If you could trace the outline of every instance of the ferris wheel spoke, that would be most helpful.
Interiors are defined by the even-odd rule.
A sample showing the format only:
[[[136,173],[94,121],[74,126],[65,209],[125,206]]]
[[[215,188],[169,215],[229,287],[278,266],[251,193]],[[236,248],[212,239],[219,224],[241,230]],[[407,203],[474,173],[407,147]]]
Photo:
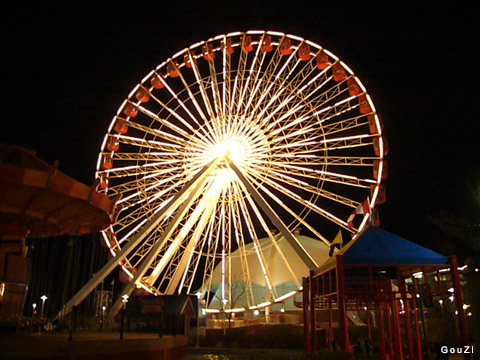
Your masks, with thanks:
[[[222,97],[220,91],[220,86],[218,80],[218,76],[216,69],[215,63],[213,59],[208,61],[210,76],[210,86],[212,94],[213,103],[216,114],[215,119],[223,119],[225,118],[223,110],[222,101]],[[225,122],[216,120],[218,130],[223,127],[222,132],[226,131],[224,127]]]
[[[302,75],[302,79],[297,82],[295,93],[298,97],[299,96],[303,95],[302,99],[305,101],[316,94],[319,90],[323,89],[331,78],[332,77],[328,73],[331,67],[329,66],[325,69],[320,71],[314,76],[310,80],[309,77],[318,69],[310,61],[310,65],[305,75],[303,72],[298,75]]]
[[[208,244],[208,249],[203,283],[205,287],[207,292],[211,292],[215,267],[217,258],[216,257],[218,246],[220,242],[220,225],[219,216],[218,216],[215,221],[214,225],[210,230]],[[217,205],[216,211],[220,211]]]
[[[122,206],[126,209],[136,206],[140,204],[151,204],[160,198],[164,197],[168,194],[175,191],[179,187],[185,184],[185,179],[181,178],[180,180],[174,182],[175,179],[182,177],[177,174],[173,177],[169,177],[160,181],[158,181],[146,187],[141,186],[140,190],[134,190],[130,193],[122,192],[127,195],[118,201],[117,204]],[[163,188],[159,192],[158,190],[159,186]]]
[[[330,151],[344,149],[359,147],[366,146],[373,146],[373,140],[374,136],[367,134],[363,134],[361,135],[357,135],[345,137],[333,138],[329,138],[319,141],[319,144],[326,145],[326,150]]]
[[[261,45],[262,44],[258,43],[256,48],[255,53],[248,72],[247,78],[244,85],[243,84],[242,93],[240,99],[237,105],[237,114],[244,113],[248,113],[248,109],[250,106],[254,96],[260,84],[259,80],[261,64],[262,64],[265,54],[261,52]],[[240,50],[246,54],[248,53],[243,50]]]
[[[188,124],[187,128],[192,132],[189,134],[189,133],[178,126],[174,125],[173,123],[169,121],[165,118],[161,118],[146,108],[142,106],[138,105],[137,107],[141,112],[149,117],[154,120],[164,125],[175,133],[182,136],[181,143],[185,143],[186,140],[189,140],[201,145],[202,143],[196,138],[191,136],[190,134],[195,134],[199,136],[199,133],[179,115],[179,114],[168,107],[166,109],[170,115],[177,119],[182,125]]]
[[[248,53],[240,49],[239,51],[240,55],[234,82],[234,89],[232,97],[231,110],[232,108],[232,113],[236,118],[240,115],[239,111],[242,104],[243,98],[245,94],[245,87],[247,80],[244,78],[246,77],[247,65]]]
[[[308,268],[313,269],[318,267],[315,261],[311,257],[305,249],[291,233],[282,221],[263,198],[252,185],[239,168],[230,160],[228,163],[229,166],[235,173],[243,187],[245,187],[269,218],[272,222],[282,234],[299,256]]]
[[[272,187],[278,186],[282,186],[277,182],[280,182],[301,190],[309,192],[310,194],[317,195],[329,200],[334,201],[345,206],[352,208],[356,208],[359,204],[358,202],[347,197],[312,185],[307,182],[302,181],[297,178],[295,178],[275,173],[270,177],[272,180],[263,175],[256,173],[251,173],[252,176],[254,176],[260,180],[270,184]]]
[[[202,129],[208,139],[210,143],[214,141],[214,139],[212,136],[215,132],[211,126],[210,122],[201,107],[197,100],[197,97],[193,93],[190,86],[187,82],[182,72],[179,72],[179,76],[188,94],[189,98],[194,105],[195,108],[198,113],[209,131],[204,130]],[[191,64],[197,64],[196,63],[196,57],[195,59],[189,50],[188,54],[189,60]],[[195,119],[196,125],[201,126],[197,119]],[[195,68],[198,72],[198,68],[195,65]],[[192,115],[194,119],[196,117]]]
[[[240,254],[240,260],[244,282],[244,284],[247,300],[247,306],[249,307],[255,305],[255,299],[252,284],[249,265],[248,258],[246,251],[245,237],[243,233],[242,223],[241,218],[241,213],[239,207],[238,201],[230,203],[233,208],[232,212],[233,216],[234,230],[235,237]],[[234,182],[233,187],[235,189],[235,193],[239,193],[238,188]]]
[[[140,138],[132,136],[120,135],[115,136],[120,144],[125,144],[134,146],[140,148],[152,149],[157,150],[173,152],[173,156],[178,153],[179,149],[187,144],[184,140],[175,136],[156,129],[154,129],[147,132],[145,130],[144,133],[152,135],[158,137],[162,137],[172,142],[170,143],[154,140],[148,140],[144,138]],[[132,128],[141,129],[144,125],[138,126],[139,124],[130,121],[129,124]]]
[[[359,131],[358,129],[361,127],[366,127],[369,123],[367,118],[364,114],[359,116],[355,116],[329,123],[323,125],[323,129],[325,136],[346,132],[350,132],[353,130]]]
[[[191,258],[191,255],[187,257],[187,254],[193,254],[193,249],[205,227],[215,208],[215,203],[218,197],[218,185],[213,182],[208,188],[204,196],[200,200],[195,209],[189,217],[181,232],[181,236],[185,237],[195,224],[195,229],[191,238],[184,252],[184,256],[180,261],[176,271],[166,290],[166,294],[172,294],[178,286],[179,281],[183,278]],[[159,273],[158,271],[156,275],[158,277]]]
[[[303,197],[299,196],[294,192],[286,188],[277,182],[270,179],[267,180],[263,179],[264,181],[269,183],[272,187],[279,190],[285,195],[293,200],[297,201],[299,203],[303,206],[313,211],[340,226],[349,231],[348,223],[322,208],[308,200],[305,200]],[[284,202],[282,207],[289,208]],[[258,182],[252,180],[257,186],[258,186]]]
[[[165,249],[159,261],[145,281],[148,283],[153,284],[164,270],[167,265],[173,263],[169,260],[180,250],[180,247],[184,242],[188,234],[194,225],[201,216],[202,213],[205,209],[205,202],[199,201],[194,208],[194,210],[185,218],[185,222],[179,229],[177,233],[167,245],[166,242],[170,240],[167,237],[162,245],[159,250]],[[173,283],[171,280],[166,290],[166,294],[172,294],[174,291],[177,283],[172,287]],[[176,226],[181,225],[177,222]]]
[[[292,216],[300,224],[306,228],[310,231],[328,246],[332,245],[326,238],[304,219],[301,217],[281,200],[279,197],[274,194],[263,185],[262,182],[256,182],[257,186],[278,204]]]
[[[123,177],[129,177],[143,175],[154,175],[156,176],[164,173],[168,173],[180,169],[170,168],[164,169],[162,166],[162,161],[157,163],[148,163],[137,165],[131,165],[103,170],[98,172],[101,175],[105,175],[110,178]]]
[[[294,95],[291,95],[285,99],[279,100],[282,94],[286,91],[287,87],[283,85],[287,82],[288,76],[285,78],[281,78],[282,73],[284,72],[293,56],[293,52],[275,77],[273,84],[278,81],[277,89],[273,90],[273,86],[266,89],[267,92],[264,98],[268,98],[268,101],[264,107],[259,113],[257,117],[258,119],[262,119],[262,125],[266,124],[268,120],[265,119],[269,119],[275,114],[279,111],[291,101],[294,97]],[[292,71],[299,62],[297,61],[294,66],[290,71]],[[273,94],[269,93],[274,90]],[[266,117],[263,115],[267,114]]]
[[[217,118],[208,96],[204,82],[201,77],[200,71],[196,62],[194,61],[192,64],[192,70],[193,70],[197,85],[198,85],[202,99],[203,99],[203,103],[207,110],[210,119],[215,119]],[[215,136],[213,137],[218,137],[219,133],[218,132],[218,125],[212,128],[209,124],[209,119],[206,119],[205,122],[209,128],[209,129]]]
[[[210,134],[203,129],[200,123],[196,117],[188,108],[185,104],[185,101],[179,98],[176,93],[165,81],[164,86],[181,107],[189,116],[189,117],[197,127],[196,130],[202,132],[201,138],[205,141],[211,143],[214,141]],[[184,87],[188,94],[190,100],[191,100],[204,123],[206,123],[207,119],[204,113],[198,103],[196,99],[184,77],[182,73],[174,62],[170,62],[175,69]],[[191,64],[195,63],[197,61],[192,57],[192,53],[188,52],[189,59]],[[168,107],[156,98],[154,99],[165,109]],[[187,123],[187,127],[194,133],[195,129]]]
[[[117,152],[113,152],[112,159],[115,161],[138,161],[145,162],[153,161],[157,164],[163,165],[176,164],[183,162],[178,157],[179,153],[173,154],[169,152],[146,152],[142,153],[136,152],[128,153],[115,151]],[[102,153],[105,155],[109,155],[111,153]]]
[[[330,103],[344,94],[348,93],[348,88],[346,84],[347,79],[336,83],[332,85],[330,78],[320,77],[319,78],[322,82],[308,91],[303,100],[308,100],[310,105],[311,109],[315,109],[322,108],[326,106],[326,104]],[[323,90],[321,92],[318,90]]]
[[[201,235],[208,223],[209,218],[211,217],[211,213],[203,213],[199,223],[195,228],[190,241],[185,249],[171,283],[169,286],[175,288],[179,281],[178,292],[180,294],[183,288],[187,287],[187,293],[190,293],[191,289],[198,267],[199,261],[201,258],[201,252],[196,252],[195,249],[200,242],[200,250],[205,242],[203,237],[201,240]],[[190,271],[192,261],[194,266]],[[167,293],[169,291],[167,287]],[[196,254],[196,259],[194,258]]]
[[[201,245],[198,248],[198,252],[194,252],[191,254],[197,257],[191,261],[194,263],[194,266],[189,277],[190,278],[182,279],[183,287],[186,287],[186,292],[188,293],[192,293],[192,288],[194,284],[199,267],[201,261],[203,257],[203,250],[206,246],[207,242],[207,236],[203,236],[200,241],[201,241]],[[211,216],[209,222],[208,226],[210,226],[212,217]],[[206,229],[205,235],[208,234],[208,229]]]
[[[267,225],[264,219],[252,198],[250,195],[247,195],[247,199],[256,216],[267,235],[275,249],[277,251],[287,270],[290,274],[293,280],[299,288],[301,286],[284,254],[283,253],[273,235]],[[272,270],[273,269],[269,269],[271,274]]]
[[[268,288],[271,292],[275,293],[275,289],[273,285],[272,278],[271,274],[269,273],[269,269],[264,255],[256,233],[254,224],[253,223],[249,212],[248,212],[246,204],[242,197],[239,202],[241,213],[249,231],[251,239],[253,240],[253,246],[263,273]],[[242,192],[245,192],[245,189],[242,189]],[[242,184],[240,181],[240,185]]]
[[[211,143],[211,139],[208,138],[209,134],[205,132],[205,130],[201,128],[199,123],[195,116],[191,112],[186,106],[182,100],[173,92],[169,86],[165,82],[165,86],[172,96],[176,101],[181,108],[186,112],[189,117],[197,127],[196,129],[190,122],[185,119],[176,111],[167,105],[152,94],[151,93],[151,98],[155,101],[167,112],[172,116],[178,120],[184,126],[189,130],[190,134],[194,134],[206,142]],[[158,117],[150,111],[143,107],[137,105],[138,109],[143,113],[158,121],[157,119]],[[166,124],[170,128],[175,131],[179,132],[179,128],[174,125],[163,118],[161,122]],[[181,72],[176,68],[178,73],[181,74]],[[185,136],[182,129],[181,134]],[[172,62],[173,66],[176,65]],[[186,137],[188,138],[188,134]]]
[[[199,195],[199,191],[202,186],[198,184],[190,191],[187,199],[185,200],[177,210],[173,219],[169,223],[162,234],[162,236],[156,242],[147,255],[142,260],[137,271],[135,272],[134,276],[124,288],[121,293],[130,295],[134,288],[136,283],[143,278],[146,272],[165,244],[165,240],[169,238],[191,205]],[[116,300],[118,301],[113,305],[112,310],[116,310],[121,304],[120,300]]]
[[[303,172],[292,170],[286,170],[282,168],[278,168],[270,171],[275,174],[283,172],[284,176],[293,175],[301,177],[310,178],[325,181],[333,182],[349,186],[368,188],[372,185],[376,184],[376,181],[371,179],[364,179],[354,176],[338,173],[322,170],[313,169],[309,170],[303,170]]]
[[[254,74],[254,79],[252,82],[251,90],[248,95],[248,100],[245,106],[244,111],[245,113],[249,113],[251,111],[255,111],[255,106],[250,111],[250,109],[257,99],[258,97],[257,93],[258,93],[263,80],[261,76],[261,69],[265,59],[265,53],[263,53],[257,62],[261,48],[261,42],[258,42],[256,53],[250,72]],[[258,61],[257,68],[255,70],[254,67]]]
[[[224,115],[224,121],[226,121],[229,127],[231,124],[231,109],[230,105],[231,93],[231,83],[230,85],[231,77],[231,56],[226,49],[223,49],[222,54],[222,74],[223,78],[222,89],[222,112]],[[223,39],[223,46],[226,47],[226,36]]]

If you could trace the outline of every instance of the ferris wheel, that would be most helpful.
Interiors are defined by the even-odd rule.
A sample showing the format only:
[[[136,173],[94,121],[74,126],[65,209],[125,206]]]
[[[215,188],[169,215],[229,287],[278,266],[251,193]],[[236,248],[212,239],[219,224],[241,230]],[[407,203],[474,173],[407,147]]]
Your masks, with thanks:
[[[199,42],[173,55],[145,76],[120,106],[109,127],[98,158],[96,175],[102,191],[111,196],[117,196],[118,218],[102,235],[114,258],[114,266],[120,264],[129,279],[126,294],[139,287],[154,294],[192,293],[198,289],[209,291],[214,267],[221,267],[222,308],[228,310],[229,291],[232,287],[231,264],[234,256],[240,257],[244,282],[249,283],[248,260],[252,251],[260,265],[274,302],[291,295],[280,292],[272,282],[264,252],[266,246],[275,247],[285,265],[285,271],[291,271],[288,258],[279,248],[278,241],[286,241],[311,270],[318,266],[293,233],[299,228],[328,245],[339,230],[354,237],[367,225],[370,211],[381,196],[381,181],[385,174],[384,163],[385,148],[381,122],[371,98],[360,80],[346,64],[320,45],[296,36],[270,31],[248,31],[231,33]]]

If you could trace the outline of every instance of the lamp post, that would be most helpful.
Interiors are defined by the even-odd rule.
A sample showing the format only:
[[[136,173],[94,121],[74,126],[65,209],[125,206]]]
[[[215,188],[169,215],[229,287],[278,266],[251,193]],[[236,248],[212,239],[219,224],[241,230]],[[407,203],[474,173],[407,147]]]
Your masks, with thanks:
[[[127,294],[123,294],[125,295],[122,295],[122,301],[124,305],[123,306],[121,317],[120,332],[120,339],[123,340],[124,336],[124,326],[125,316],[126,304],[128,301],[129,297]]]
[[[36,308],[37,304],[35,303],[32,304],[33,311],[32,312],[32,316],[34,317],[36,312]]]
[[[197,319],[196,338],[196,347],[199,347],[199,341],[200,323],[200,302],[202,298],[203,297],[201,292],[197,292],[195,295],[197,296]]]
[[[45,295],[43,295],[41,296],[42,304],[41,309],[40,318],[43,318],[44,309],[45,301],[49,298]]]
[[[104,304],[102,307],[102,314],[101,327],[101,331],[103,331],[104,327],[105,315],[106,307]]]

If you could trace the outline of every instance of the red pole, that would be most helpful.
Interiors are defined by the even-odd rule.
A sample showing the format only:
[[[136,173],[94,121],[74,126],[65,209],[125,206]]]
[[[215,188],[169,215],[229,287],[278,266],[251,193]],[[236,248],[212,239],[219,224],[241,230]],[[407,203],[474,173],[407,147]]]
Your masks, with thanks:
[[[380,304],[378,307],[378,311],[379,331],[379,338],[380,354],[380,358],[381,360],[385,360],[386,358],[385,336],[385,331],[384,327],[383,314],[382,306]]]
[[[391,305],[389,301],[387,304],[387,316],[388,336],[388,343],[389,359],[393,359],[393,355],[394,355],[393,351],[394,351],[393,347],[392,334],[392,320]]]
[[[400,325],[399,316],[399,312],[396,299],[392,301],[393,329],[394,351],[394,358],[397,360],[403,360],[403,350],[401,340]]]
[[[369,311],[367,307],[366,312],[367,327],[368,331],[368,337],[370,341],[372,340],[371,327],[370,311]]]
[[[415,296],[412,299],[414,311],[414,317],[416,332],[416,340],[417,344],[418,358],[419,360],[423,360],[421,344],[421,338],[419,325],[418,316],[418,311],[417,309]],[[412,295],[416,296],[416,292]]]
[[[309,337],[309,332],[308,311],[308,307],[309,295],[308,297],[309,287],[306,278],[302,278],[302,284],[303,288],[302,295],[303,316],[304,344],[304,350],[307,354],[311,352]]]
[[[309,300],[310,308],[310,336],[311,348],[312,352],[316,352],[317,350],[316,332],[315,301],[317,287],[316,282],[313,275],[313,270],[310,270],[309,278],[310,280],[310,302]]]
[[[406,289],[405,279],[398,272],[398,281],[404,306],[405,322],[405,327],[407,339],[408,350],[411,360],[415,360],[413,341],[411,326],[410,308],[409,303],[407,296]]]
[[[345,286],[344,269],[342,257],[341,255],[336,255],[337,265],[337,298],[338,310],[341,344],[341,348],[347,351],[350,351],[349,337],[348,332],[348,326],[346,310],[345,291]]]
[[[467,321],[464,308],[463,307],[464,302],[463,300],[463,296],[458,269],[458,265],[456,256],[452,256],[450,259],[452,280],[453,284],[455,301],[458,314],[458,318],[461,338],[463,346],[465,347],[470,345],[467,325]],[[464,360],[471,360],[471,354],[464,354]]]

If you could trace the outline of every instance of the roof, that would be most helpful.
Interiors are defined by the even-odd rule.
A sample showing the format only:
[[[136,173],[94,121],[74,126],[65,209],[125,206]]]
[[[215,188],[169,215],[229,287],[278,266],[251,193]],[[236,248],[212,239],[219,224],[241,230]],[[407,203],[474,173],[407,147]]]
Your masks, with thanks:
[[[38,238],[66,234],[79,234],[98,231],[104,229],[110,224],[113,217],[116,202],[104,194],[97,192],[95,185],[90,187],[77,181],[58,170],[58,164],[51,165],[39,158],[31,151],[22,147],[0,145],[0,236],[11,235],[29,236]]]
[[[165,295],[161,297],[163,304],[162,310],[166,313],[177,314],[181,314],[186,315],[192,317],[196,317],[196,312],[192,301],[192,297],[188,295]]]
[[[448,258],[431,250],[391,233],[379,228],[371,226],[348,247],[343,252],[343,264],[367,264],[390,265],[443,265],[447,263]]]

